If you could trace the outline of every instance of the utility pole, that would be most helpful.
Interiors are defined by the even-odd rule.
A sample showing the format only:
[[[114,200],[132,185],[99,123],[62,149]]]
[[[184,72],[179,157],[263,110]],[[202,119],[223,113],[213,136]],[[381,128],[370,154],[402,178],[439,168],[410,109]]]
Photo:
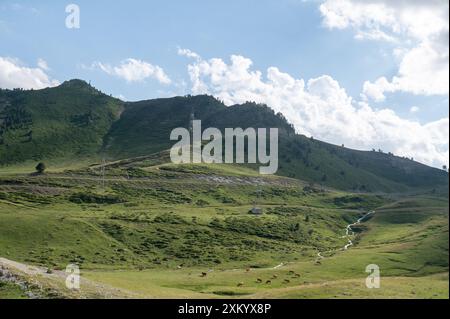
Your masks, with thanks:
[[[101,173],[102,177],[101,177],[103,192],[105,189],[105,169],[106,161],[104,157],[102,158]]]
[[[193,132],[193,122],[195,119],[195,117],[194,108],[192,107],[190,115],[189,126],[189,130],[192,135]]]

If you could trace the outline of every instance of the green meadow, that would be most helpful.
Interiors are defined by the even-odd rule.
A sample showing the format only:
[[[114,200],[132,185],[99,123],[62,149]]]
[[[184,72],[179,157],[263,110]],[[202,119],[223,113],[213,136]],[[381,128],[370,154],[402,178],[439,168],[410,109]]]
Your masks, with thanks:
[[[432,194],[379,194],[345,192],[281,176],[259,176],[250,168],[227,165],[174,165],[145,160],[110,162],[103,171],[101,166],[73,166],[65,170],[51,168],[44,174],[30,174],[23,168],[3,171],[0,180],[0,257],[47,270],[45,274],[31,275],[17,269],[18,276],[36,284],[43,297],[92,297],[107,298],[114,291],[113,297],[136,298],[435,298],[448,298],[448,197]],[[64,287],[64,277],[49,274],[62,272],[70,263],[80,265],[82,278],[90,282],[75,293]],[[381,288],[369,289],[365,287],[366,267],[369,263],[378,265],[381,273]],[[17,298],[25,296],[18,286],[10,283],[1,283],[0,298]],[[354,228],[349,238],[345,237],[345,228],[372,209],[376,213]],[[255,205],[263,209],[260,215],[249,212]],[[354,245],[342,250],[350,238]],[[99,287],[92,293],[91,284]]]

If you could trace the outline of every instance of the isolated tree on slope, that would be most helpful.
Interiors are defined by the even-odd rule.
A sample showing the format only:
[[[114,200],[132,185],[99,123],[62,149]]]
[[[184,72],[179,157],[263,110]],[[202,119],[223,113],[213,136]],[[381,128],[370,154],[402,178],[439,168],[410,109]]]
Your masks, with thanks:
[[[46,169],[46,165],[42,162],[40,162],[35,168],[38,173],[40,174],[44,173],[45,169]]]

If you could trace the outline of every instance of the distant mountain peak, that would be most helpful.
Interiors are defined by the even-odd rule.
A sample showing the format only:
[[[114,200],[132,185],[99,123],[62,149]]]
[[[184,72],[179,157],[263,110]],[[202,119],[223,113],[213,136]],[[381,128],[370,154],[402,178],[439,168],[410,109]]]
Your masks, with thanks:
[[[85,81],[80,79],[73,79],[65,81],[59,86],[64,87],[91,87],[91,85]]]

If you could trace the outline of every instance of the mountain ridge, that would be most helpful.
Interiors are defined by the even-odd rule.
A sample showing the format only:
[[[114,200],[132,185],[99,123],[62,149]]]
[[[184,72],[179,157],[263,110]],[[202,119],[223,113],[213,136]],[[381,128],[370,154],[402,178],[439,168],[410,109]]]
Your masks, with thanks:
[[[448,174],[444,171],[391,154],[369,151],[354,150],[299,135],[281,113],[276,113],[268,106],[251,102],[238,105],[227,106],[212,96],[204,95],[152,99],[134,102],[125,102],[102,93],[83,80],[68,80],[57,87],[40,90],[0,90],[0,165],[9,165],[29,160],[39,161],[54,158],[105,157],[110,160],[121,159],[151,154],[168,149],[174,142],[169,140],[170,131],[176,127],[188,127],[191,113],[195,113],[195,118],[202,120],[202,127],[216,127],[221,130],[226,127],[278,127],[280,132],[279,142],[280,156],[278,174],[344,190],[371,192],[376,191],[389,192],[422,189],[448,188]]]

